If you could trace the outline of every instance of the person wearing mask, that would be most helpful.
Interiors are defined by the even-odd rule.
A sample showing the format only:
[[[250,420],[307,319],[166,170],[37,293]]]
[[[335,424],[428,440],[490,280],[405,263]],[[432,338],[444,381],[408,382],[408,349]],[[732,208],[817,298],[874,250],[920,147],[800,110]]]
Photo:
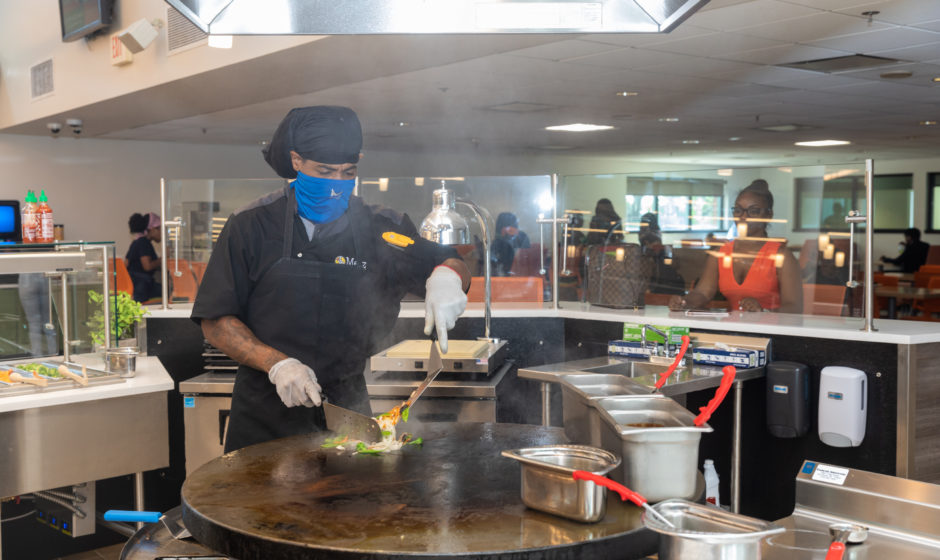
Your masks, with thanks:
[[[890,263],[900,267],[902,272],[909,273],[916,272],[921,266],[925,264],[928,256],[929,248],[929,244],[920,240],[921,234],[919,228],[910,228],[904,231],[904,242],[899,245],[901,252],[897,258],[890,258],[884,255],[879,258],[883,263]]]
[[[750,311],[774,311],[792,313],[802,313],[802,287],[798,261],[782,242],[767,240],[767,221],[773,217],[773,196],[766,181],[757,179],[739,193],[731,211],[740,231],[745,231],[738,239],[725,243],[717,254],[708,256],[703,274],[694,289],[684,296],[676,295],[670,298],[669,306],[673,310],[704,308],[720,290],[733,310]]]
[[[420,238],[411,219],[395,212],[365,205],[361,198],[353,196],[363,135],[357,113],[346,107],[318,106],[292,109],[281,122],[263,153],[268,165],[290,182],[282,189],[262,197],[234,213],[227,222],[212,253],[193,306],[192,319],[200,324],[207,341],[238,362],[225,452],[273,439],[325,429],[322,400],[371,416],[363,371],[367,358],[376,351],[375,344],[391,329],[399,314],[401,298],[408,292],[425,295],[425,335],[436,329],[442,351],[447,351],[447,333],[464,309],[471,276],[455,250]]]
[[[161,220],[159,215],[152,213],[144,214],[134,213],[128,221],[130,231],[135,237],[128,250],[125,257],[125,264],[134,287],[133,299],[138,302],[144,302],[162,295],[162,285],[157,281],[156,276],[161,266],[161,261],[154,248],[153,243],[161,241]]]
[[[597,201],[594,215],[591,220],[589,227],[590,231],[587,236],[587,244],[593,245],[598,244],[618,243],[622,241],[623,237],[622,233],[615,233],[614,230],[621,229],[621,218],[614,209],[612,202],[606,198],[602,198]]]
[[[524,231],[519,230],[518,218],[512,212],[503,212],[498,215],[496,222],[496,236],[491,247],[492,273],[496,276],[509,276],[511,272],[516,249],[530,247],[530,240]]]

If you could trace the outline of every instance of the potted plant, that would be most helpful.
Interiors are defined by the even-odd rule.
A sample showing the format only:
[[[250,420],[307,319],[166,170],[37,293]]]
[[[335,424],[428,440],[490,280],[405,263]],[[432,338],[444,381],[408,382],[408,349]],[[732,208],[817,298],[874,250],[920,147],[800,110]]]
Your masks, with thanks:
[[[110,306],[112,337],[116,337],[120,342],[120,346],[136,346],[136,326],[149,311],[142,305],[125,292],[117,292],[116,296],[110,296]],[[105,339],[105,327],[102,303],[104,298],[100,293],[93,291],[88,292],[89,301],[99,307],[91,317],[87,323],[90,330],[90,335],[97,348],[103,346]],[[116,344],[112,338],[112,347]]]

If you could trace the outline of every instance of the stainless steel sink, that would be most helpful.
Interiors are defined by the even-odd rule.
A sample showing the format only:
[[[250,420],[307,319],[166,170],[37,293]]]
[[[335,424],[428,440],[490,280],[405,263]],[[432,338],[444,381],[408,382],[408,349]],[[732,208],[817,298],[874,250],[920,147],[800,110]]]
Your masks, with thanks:
[[[586,368],[582,371],[593,373],[614,374],[629,377],[640,377],[650,375],[656,375],[660,374],[668,369],[668,365],[646,361],[634,360],[617,363],[613,363],[597,367]],[[688,365],[677,367],[677,372],[684,370],[688,370]]]

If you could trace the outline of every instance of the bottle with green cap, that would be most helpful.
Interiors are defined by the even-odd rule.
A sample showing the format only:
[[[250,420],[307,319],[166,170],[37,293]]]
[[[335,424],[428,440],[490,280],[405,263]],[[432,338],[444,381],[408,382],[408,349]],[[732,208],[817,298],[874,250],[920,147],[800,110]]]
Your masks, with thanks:
[[[21,211],[22,243],[33,243],[37,242],[38,226],[39,226],[36,199],[34,192],[28,189],[25,199],[25,203]]]
[[[38,219],[38,225],[36,234],[38,243],[52,243],[55,241],[54,236],[54,228],[53,213],[46,196],[44,190],[41,190],[37,209]]]

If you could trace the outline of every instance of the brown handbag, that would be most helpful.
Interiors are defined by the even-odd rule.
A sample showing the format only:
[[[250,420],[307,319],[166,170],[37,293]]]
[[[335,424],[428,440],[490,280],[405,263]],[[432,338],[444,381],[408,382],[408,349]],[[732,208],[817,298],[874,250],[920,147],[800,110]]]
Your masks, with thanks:
[[[586,277],[586,297],[588,302],[594,305],[618,308],[642,308],[645,304],[644,296],[648,288],[655,264],[651,256],[643,254],[642,248],[637,244],[626,243],[618,244],[589,246],[586,253],[585,265]]]

